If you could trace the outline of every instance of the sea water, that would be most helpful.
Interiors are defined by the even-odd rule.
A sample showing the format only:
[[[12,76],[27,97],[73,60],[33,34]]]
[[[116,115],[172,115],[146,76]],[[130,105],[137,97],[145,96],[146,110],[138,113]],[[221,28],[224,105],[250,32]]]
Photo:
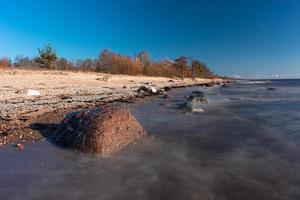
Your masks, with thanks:
[[[267,80],[253,81],[240,81],[240,82],[225,88],[218,87],[208,88],[197,87],[187,88],[171,91],[168,99],[158,98],[145,104],[133,106],[133,112],[137,119],[144,125],[151,137],[136,148],[130,148],[116,155],[106,158],[102,158],[73,151],[59,148],[48,142],[32,144],[26,144],[24,151],[20,152],[13,149],[0,149],[0,199],[50,199],[164,199],[245,200],[249,199],[300,200],[300,80]],[[205,93],[209,103],[202,106],[203,112],[193,113],[179,107],[193,91],[201,91]]]

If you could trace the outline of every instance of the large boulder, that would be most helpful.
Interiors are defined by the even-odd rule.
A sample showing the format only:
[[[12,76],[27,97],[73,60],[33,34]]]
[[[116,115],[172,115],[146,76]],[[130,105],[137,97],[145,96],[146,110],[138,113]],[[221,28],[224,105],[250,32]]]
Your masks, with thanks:
[[[107,107],[105,108],[97,109],[89,111],[81,111],[72,113],[68,115],[63,119],[58,128],[54,137],[55,142],[65,147],[78,149],[84,152],[95,153],[105,156],[119,151],[130,144],[147,136],[147,133],[140,123],[135,118],[128,109],[116,107]]]

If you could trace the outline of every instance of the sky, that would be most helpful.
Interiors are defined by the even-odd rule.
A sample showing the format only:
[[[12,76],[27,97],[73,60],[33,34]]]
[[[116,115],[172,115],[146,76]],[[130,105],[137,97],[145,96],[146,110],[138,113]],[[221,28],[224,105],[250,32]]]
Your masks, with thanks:
[[[7,56],[11,58],[21,55],[32,57],[36,56],[37,49],[49,43],[54,47],[59,55],[69,59],[92,58],[97,58],[100,52],[105,48],[127,55],[132,56],[141,50],[145,50],[149,52],[153,60],[159,60],[167,57],[173,59],[182,55],[188,56],[205,62],[217,75],[237,76],[257,78],[270,77],[300,77],[300,0],[294,0],[143,0],[46,0],[42,1],[38,0],[0,0],[1,9],[0,16],[0,57]]]

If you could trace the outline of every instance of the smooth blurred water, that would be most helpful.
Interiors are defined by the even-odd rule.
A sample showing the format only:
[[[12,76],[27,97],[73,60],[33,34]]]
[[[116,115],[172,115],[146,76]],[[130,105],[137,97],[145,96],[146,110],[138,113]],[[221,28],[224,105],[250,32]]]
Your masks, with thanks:
[[[123,152],[105,159],[59,148],[49,143],[25,144],[25,151],[19,152],[12,149],[0,150],[0,199],[123,199],[164,199],[245,200],[249,199],[296,200],[300,199],[300,80],[274,80],[272,81],[244,81],[227,88],[186,88],[170,92],[170,98],[166,100],[160,99],[134,107],[134,114],[151,135],[151,140],[146,141],[134,148],[130,148]],[[195,90],[204,91],[209,101],[208,105],[203,106],[204,113],[189,113],[184,110],[177,109],[177,105],[185,101],[185,96]],[[271,87],[276,90],[266,90]]]

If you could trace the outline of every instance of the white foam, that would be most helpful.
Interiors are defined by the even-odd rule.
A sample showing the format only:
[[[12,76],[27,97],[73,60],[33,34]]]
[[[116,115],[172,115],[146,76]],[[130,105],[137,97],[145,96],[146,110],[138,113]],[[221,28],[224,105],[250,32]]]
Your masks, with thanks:
[[[271,82],[269,81],[244,81],[240,82],[240,84],[263,84]]]

